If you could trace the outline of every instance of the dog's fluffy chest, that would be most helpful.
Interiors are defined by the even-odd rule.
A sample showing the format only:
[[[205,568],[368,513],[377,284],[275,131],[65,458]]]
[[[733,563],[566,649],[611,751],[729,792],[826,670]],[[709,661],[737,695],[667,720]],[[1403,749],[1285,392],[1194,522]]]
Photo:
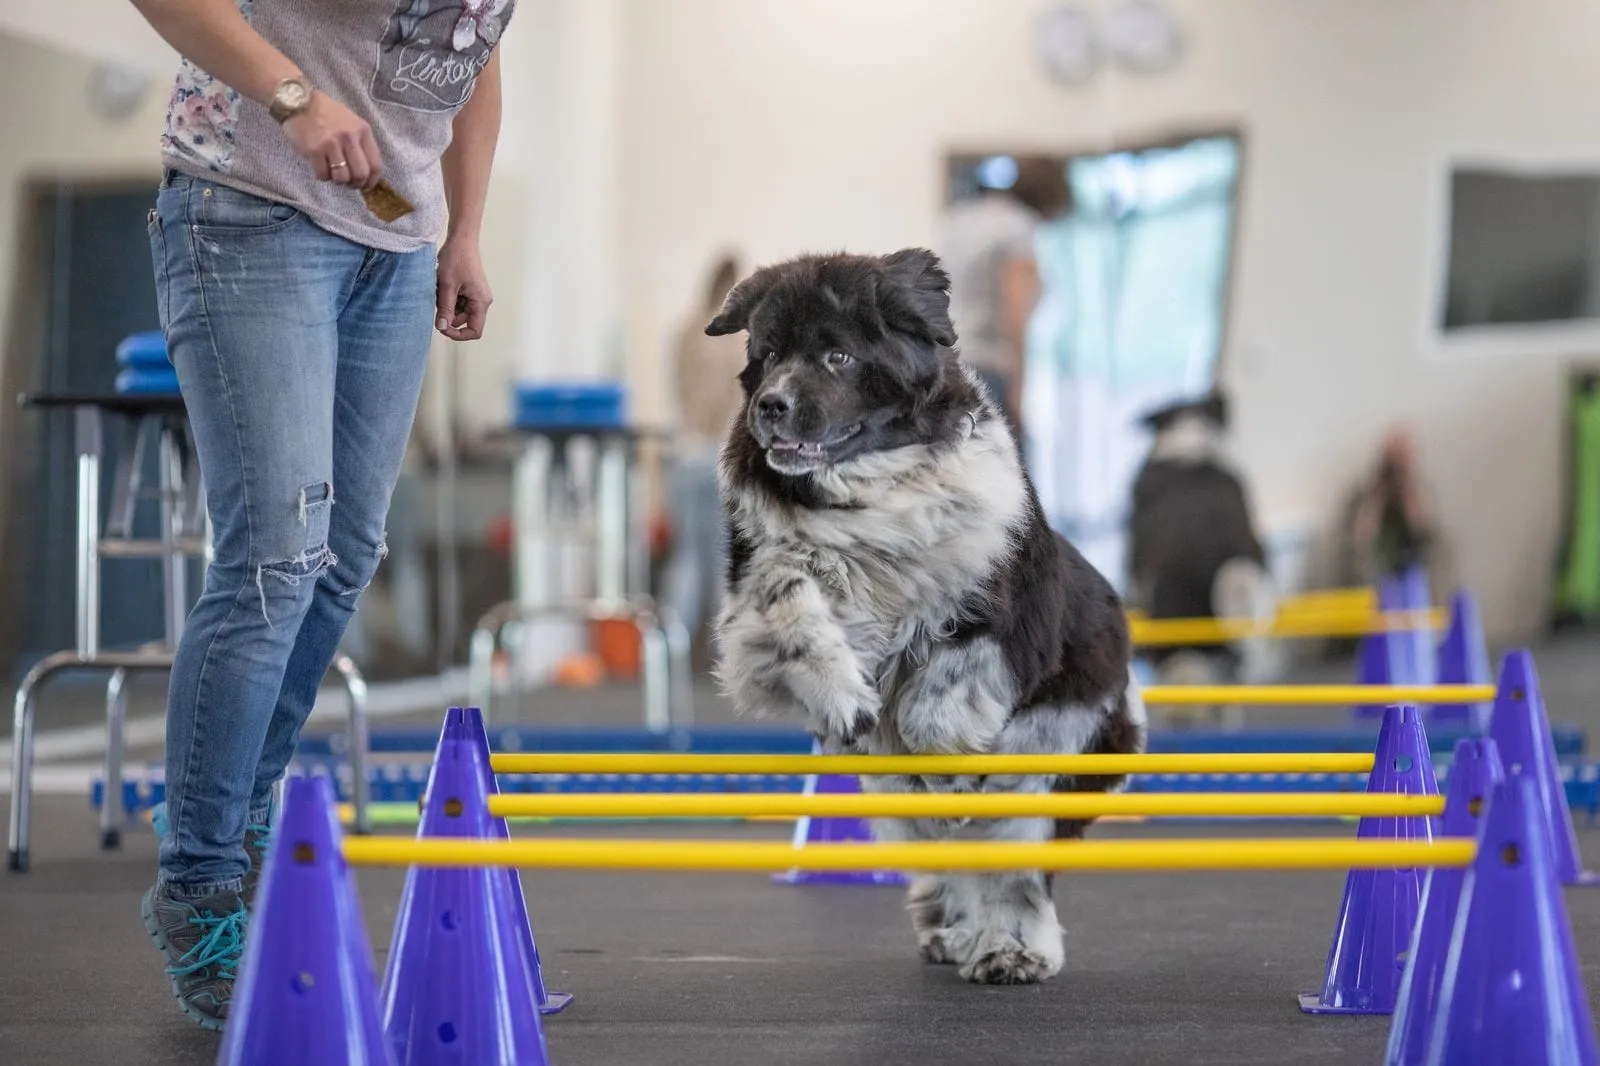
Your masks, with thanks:
[[[1025,488],[1011,452],[982,431],[944,461],[857,494],[848,506],[763,514],[752,571],[801,572],[815,580],[836,620],[851,634],[851,644],[878,660],[912,649],[917,640],[937,638],[955,625],[964,606],[982,596],[986,582],[1012,551],[1011,538],[1025,501]]]

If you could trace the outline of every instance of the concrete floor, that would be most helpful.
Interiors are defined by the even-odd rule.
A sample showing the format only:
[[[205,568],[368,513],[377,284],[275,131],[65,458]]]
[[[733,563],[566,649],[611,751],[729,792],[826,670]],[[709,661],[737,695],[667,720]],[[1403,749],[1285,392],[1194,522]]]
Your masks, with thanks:
[[[757,1061],[782,1066],[954,1066],[978,1061],[1009,1064],[1347,1064],[1380,1061],[1388,1019],[1307,1017],[1296,1009],[1294,994],[1318,986],[1344,878],[1338,873],[1211,874],[1182,876],[1097,874],[1062,879],[1056,890],[1070,938],[1067,970],[1053,982],[1034,988],[983,988],[961,983],[950,968],[924,966],[915,958],[899,889],[787,886],[748,875],[618,875],[529,871],[524,882],[550,988],[575,993],[575,1005],[545,1024],[552,1062],[560,1066],[746,1066]],[[119,854],[98,853],[81,803],[46,796],[37,809],[43,850],[32,874],[0,877],[0,1063],[17,1066],[129,1063],[198,1066],[214,1062],[219,1040],[180,1017],[136,911],[153,871],[153,840],[141,833]],[[362,899],[380,974],[400,897],[404,872],[371,869],[359,874]],[[1570,891],[1568,904],[1592,1002],[1600,997],[1600,889]],[[701,829],[695,833],[768,838],[779,828]],[[1154,829],[1118,825],[1100,835],[1154,834]],[[1586,833],[1586,853],[1600,856],[1600,835]]]
[[[562,1066],[771,1064],[917,1066],[972,1063],[1199,1064],[1346,1064],[1379,1061],[1389,1020],[1382,1018],[1312,1018],[1298,1012],[1294,996],[1319,982],[1344,878],[1338,873],[1077,876],[1058,881],[1057,895],[1069,933],[1067,970],[1043,987],[995,989],[966,986],[949,970],[917,962],[899,890],[883,888],[798,888],[772,885],[765,877],[528,872],[524,880],[550,987],[576,993],[576,1005],[546,1024],[553,1063]],[[138,917],[138,899],[154,875],[154,841],[136,831],[120,853],[101,853],[87,799],[80,793],[35,797],[33,872],[0,876],[0,1066],[118,1063],[209,1064],[218,1041],[181,1017]],[[1578,635],[1535,651],[1551,716],[1600,732],[1600,640]],[[526,704],[526,719],[556,722],[636,721],[636,694],[608,689],[541,696]],[[1592,1004],[1600,1004],[1600,889],[1578,889],[1566,896]],[[359,886],[380,970],[400,897],[401,871],[363,870]],[[49,704],[40,731],[87,729],[100,715],[96,688],[66,684]],[[161,685],[146,683],[136,696],[136,714],[159,714]],[[775,837],[785,828],[694,829],[694,833]],[[1097,835],[1175,833],[1163,827],[1105,826]],[[1600,832],[1584,829],[1582,844],[1592,866],[1600,861]],[[701,718],[726,721],[727,711],[705,691]],[[1302,679],[1349,678],[1343,665],[1304,674]],[[431,707],[415,719],[437,724],[440,710]]]

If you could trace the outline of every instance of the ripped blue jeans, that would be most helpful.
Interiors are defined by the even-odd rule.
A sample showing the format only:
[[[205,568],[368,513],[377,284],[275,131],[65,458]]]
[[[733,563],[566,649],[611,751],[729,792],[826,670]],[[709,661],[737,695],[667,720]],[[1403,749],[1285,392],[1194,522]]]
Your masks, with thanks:
[[[385,553],[385,519],[418,404],[434,319],[437,255],[432,246],[405,255],[372,250],[330,234],[289,208],[212,183],[170,173],[161,185],[149,227],[160,315],[192,425],[213,528],[214,552],[201,595],[186,621],[171,676],[166,735],[167,808],[171,831],[160,846],[160,877],[177,896],[197,898],[238,886],[247,869],[246,826],[266,821],[273,786],[282,776],[357,602]]]

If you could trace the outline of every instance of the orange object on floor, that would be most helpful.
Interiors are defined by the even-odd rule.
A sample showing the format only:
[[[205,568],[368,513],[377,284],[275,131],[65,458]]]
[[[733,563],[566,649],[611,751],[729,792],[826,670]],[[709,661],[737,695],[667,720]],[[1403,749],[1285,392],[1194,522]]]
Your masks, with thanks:
[[[599,620],[593,624],[592,635],[593,645],[602,663],[605,673],[612,677],[633,680],[640,676],[642,665],[642,647],[638,632],[630,620]]]
[[[557,665],[554,676],[556,683],[563,686],[584,688],[598,686],[605,678],[605,666],[600,656],[592,652],[582,652],[569,657]]]

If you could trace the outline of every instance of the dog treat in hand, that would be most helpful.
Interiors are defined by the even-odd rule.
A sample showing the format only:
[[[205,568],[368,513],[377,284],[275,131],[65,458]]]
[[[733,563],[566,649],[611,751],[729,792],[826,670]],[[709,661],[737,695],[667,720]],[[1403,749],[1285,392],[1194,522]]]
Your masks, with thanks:
[[[383,222],[391,223],[415,210],[414,206],[405,198],[384,181],[379,181],[371,190],[362,190],[361,194],[370,212]]]

